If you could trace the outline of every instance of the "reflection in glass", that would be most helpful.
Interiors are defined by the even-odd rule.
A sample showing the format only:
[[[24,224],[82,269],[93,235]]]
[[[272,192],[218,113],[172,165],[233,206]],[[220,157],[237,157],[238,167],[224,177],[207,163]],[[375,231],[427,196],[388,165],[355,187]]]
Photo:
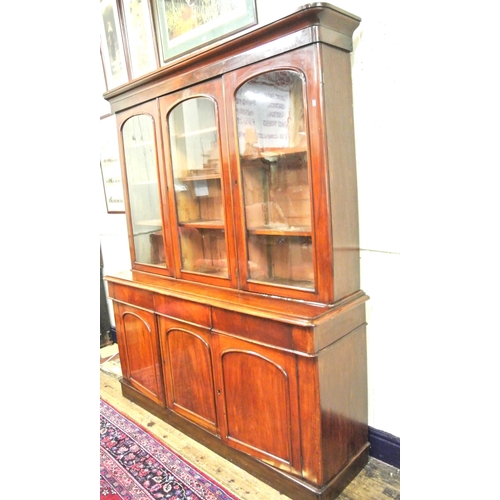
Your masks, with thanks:
[[[136,262],[141,263],[159,265],[166,267],[160,207],[153,119],[150,115],[136,115],[126,121],[122,129],[129,197],[129,201]]]
[[[170,113],[168,119],[177,216],[181,249],[182,270],[190,271],[224,277],[228,277],[226,243],[224,227],[223,196],[222,190],[218,133],[215,104],[210,98],[200,97],[187,100],[177,105]]]
[[[300,72],[289,70],[267,72],[250,80],[240,87],[235,97],[241,173],[243,181],[243,191],[248,257],[248,276],[254,280],[309,289],[314,288],[314,271],[311,229],[311,202],[306,130],[304,114],[304,80]]]

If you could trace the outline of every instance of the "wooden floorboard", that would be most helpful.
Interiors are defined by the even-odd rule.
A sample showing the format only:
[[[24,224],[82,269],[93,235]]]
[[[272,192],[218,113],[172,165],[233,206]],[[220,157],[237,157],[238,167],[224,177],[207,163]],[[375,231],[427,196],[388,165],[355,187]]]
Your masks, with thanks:
[[[119,380],[119,363],[114,357],[108,363],[102,362],[109,358],[108,351],[103,355],[101,353],[100,393],[101,397],[131,419],[149,430],[149,432],[188,461],[207,474],[243,500],[285,500],[289,498],[208,449],[122,396]],[[367,465],[339,496],[337,500],[371,500],[400,499],[400,470],[370,457]]]

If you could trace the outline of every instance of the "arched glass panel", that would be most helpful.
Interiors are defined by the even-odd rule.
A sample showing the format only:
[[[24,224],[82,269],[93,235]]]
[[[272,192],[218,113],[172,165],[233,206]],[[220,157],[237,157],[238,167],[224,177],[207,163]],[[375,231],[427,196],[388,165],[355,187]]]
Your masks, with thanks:
[[[222,186],[220,156],[215,103],[211,98],[197,97],[182,102],[173,108],[168,117],[168,126],[170,138],[171,161],[173,172],[177,218],[181,250],[181,270],[228,278],[227,250],[224,220],[224,206]]]
[[[235,99],[240,165],[243,184],[243,203],[245,212],[246,239],[248,258],[248,278],[252,280],[299,288],[314,289],[314,272],[311,225],[311,200],[310,177],[304,109],[304,94],[305,82],[302,74],[292,70],[277,70],[262,74],[248,81],[237,90]]]
[[[143,114],[134,116],[127,120],[123,126],[122,131],[129,198],[129,202],[136,262],[166,267],[163,237],[163,228],[161,218],[154,127],[154,121],[150,115]]]

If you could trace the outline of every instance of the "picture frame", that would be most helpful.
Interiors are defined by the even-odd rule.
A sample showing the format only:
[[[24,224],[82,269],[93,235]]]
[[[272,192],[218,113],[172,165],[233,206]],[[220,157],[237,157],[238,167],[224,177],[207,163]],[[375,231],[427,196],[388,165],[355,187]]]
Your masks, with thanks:
[[[107,89],[110,90],[128,81],[129,79],[128,70],[125,57],[125,51],[121,31],[121,24],[119,18],[116,0],[100,0],[101,18],[100,35],[101,49],[101,53],[106,81]]]
[[[160,57],[162,65],[172,59],[180,56],[196,48],[203,46],[257,24],[257,14],[255,0],[153,0],[157,27],[157,33]]]
[[[124,193],[119,152],[118,139],[115,120],[113,114],[100,119],[100,166],[107,210],[109,214],[125,213]]]
[[[127,43],[129,58],[131,78],[136,78],[157,69],[156,42],[153,26],[151,11],[151,5],[149,1],[137,0],[121,0],[123,9],[123,15],[124,23],[127,35]]]

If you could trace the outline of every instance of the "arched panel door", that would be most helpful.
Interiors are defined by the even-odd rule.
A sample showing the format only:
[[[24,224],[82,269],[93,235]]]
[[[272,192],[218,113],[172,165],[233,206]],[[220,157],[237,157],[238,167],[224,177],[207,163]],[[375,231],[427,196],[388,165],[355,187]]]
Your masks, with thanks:
[[[158,403],[164,406],[164,392],[161,373],[157,330],[155,317],[153,313],[115,302],[115,314],[120,355],[124,379],[138,390]]]
[[[220,370],[217,380],[217,390],[221,415],[221,438],[235,448],[245,452],[284,470],[300,472],[300,448],[298,410],[298,400],[295,355],[260,346],[223,335],[217,335],[218,345],[217,359]]]
[[[206,329],[189,325],[164,317],[159,317],[161,350],[164,363],[163,369],[165,382],[167,387],[167,407],[173,411],[215,433],[217,432],[217,420],[215,406],[215,397],[210,339],[210,332]]]

